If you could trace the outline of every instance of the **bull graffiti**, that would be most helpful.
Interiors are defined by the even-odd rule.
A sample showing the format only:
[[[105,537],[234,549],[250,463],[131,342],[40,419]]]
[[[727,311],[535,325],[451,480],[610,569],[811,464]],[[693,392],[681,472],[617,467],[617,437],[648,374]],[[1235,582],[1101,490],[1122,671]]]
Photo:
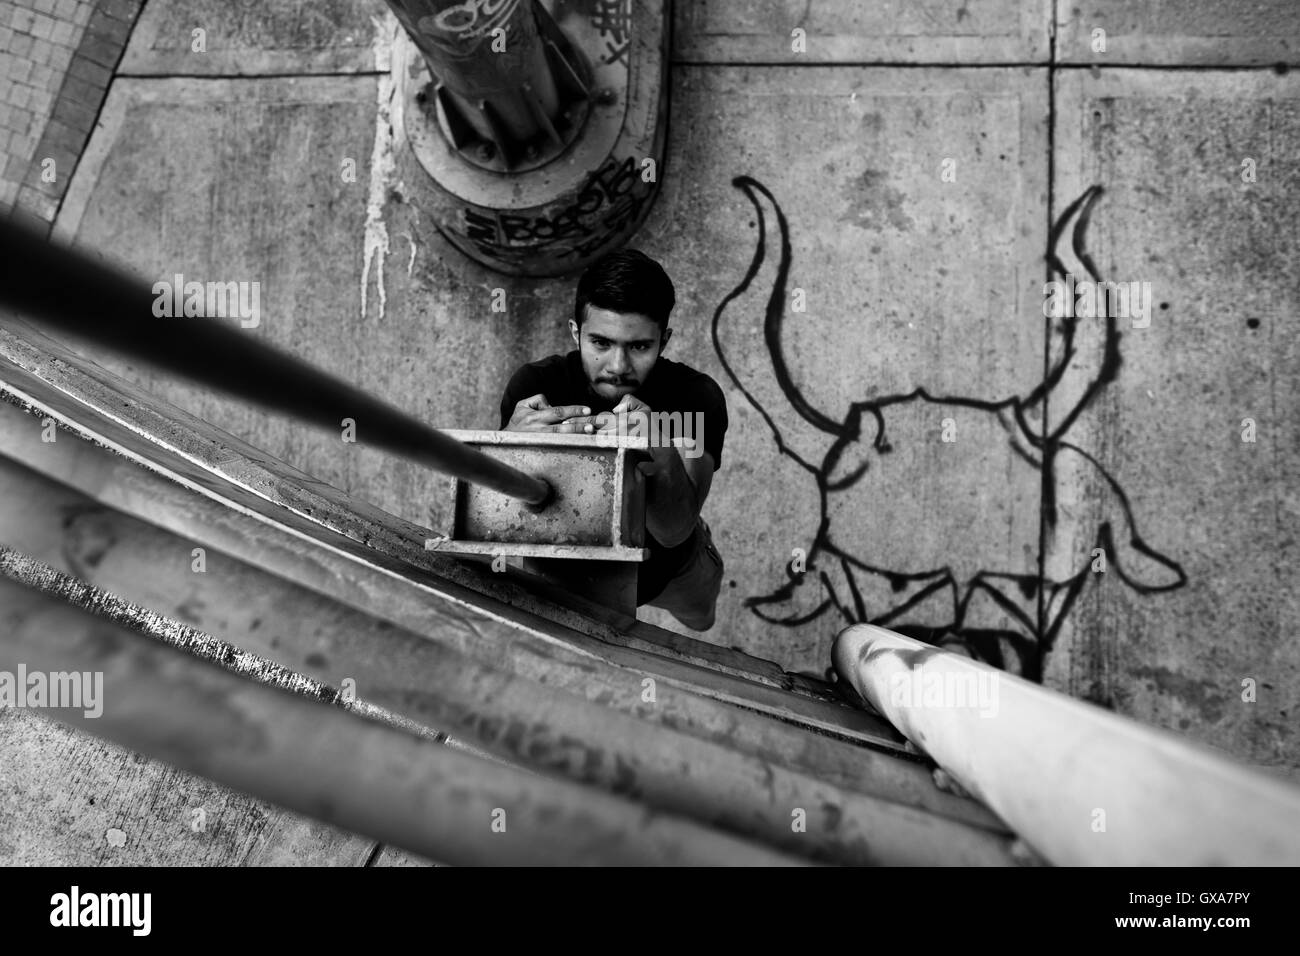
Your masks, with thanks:
[[[951,644],[1000,667],[1012,668],[1031,679],[1041,680],[1044,661],[1102,554],[1114,576],[1140,595],[1175,590],[1188,582],[1181,565],[1151,547],[1139,534],[1128,495],[1092,454],[1065,439],[1079,416],[1119,373],[1120,337],[1113,314],[1089,332],[1097,347],[1078,348],[1079,320],[1065,316],[1053,330],[1043,380],[1028,393],[998,399],[932,395],[924,388],[850,401],[838,418],[816,407],[791,377],[783,332],[792,255],[787,218],[770,191],[750,176],[732,180],[757,212],[757,244],[747,273],[714,311],[712,339],[725,373],[767,424],[779,452],[778,471],[818,501],[804,569],[787,564],[784,581],[767,593],[748,596],[744,604],[765,621],[798,628],[833,612],[847,623],[870,622],[934,643]],[[933,441],[933,422],[955,422],[983,443],[1009,442],[1013,467],[1030,469],[1041,492],[1040,521],[1007,522],[1021,501],[999,510],[998,489],[961,489],[969,507],[957,503],[927,518],[927,540],[963,543],[950,552],[892,563],[877,555],[904,550],[887,540],[871,545],[843,532],[871,508],[887,508],[890,497],[911,488],[921,441]],[[1105,500],[1091,545],[1049,563],[1045,543],[1058,524],[1057,486],[1068,473]],[[1068,207],[1050,230],[1047,260],[1053,274],[1067,275],[1056,248],[1072,222],[1072,252],[1095,282],[1101,281],[1084,241],[1092,210],[1103,190],[1094,185]],[[723,340],[744,332],[745,319],[759,314],[770,364],[737,373],[745,348],[725,348]],[[807,425],[813,433],[784,431],[772,414],[782,403]],[[1003,496],[1023,495],[1024,482],[1007,481]],[[955,469],[942,479],[960,487],[961,473]],[[897,454],[910,443],[911,456]],[[771,247],[776,263],[766,262]]]

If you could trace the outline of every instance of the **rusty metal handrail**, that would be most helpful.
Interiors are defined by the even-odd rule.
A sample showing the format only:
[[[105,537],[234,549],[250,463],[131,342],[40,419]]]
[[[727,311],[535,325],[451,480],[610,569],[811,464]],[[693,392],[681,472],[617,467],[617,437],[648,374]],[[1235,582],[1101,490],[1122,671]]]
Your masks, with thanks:
[[[873,625],[858,624],[839,632],[833,650],[836,671],[911,741],[989,807],[1049,862],[1063,865],[1300,865],[1300,787],[1170,732],[1123,717],[972,660]]]
[[[309,364],[212,317],[154,317],[154,287],[104,265],[80,251],[58,247],[24,224],[0,218],[0,306],[9,306],[30,322],[71,334],[270,409],[325,428],[339,429],[350,418],[361,442],[472,483],[488,487],[540,510],[550,503],[554,491],[543,478],[527,474],[464,445],[410,415]]]

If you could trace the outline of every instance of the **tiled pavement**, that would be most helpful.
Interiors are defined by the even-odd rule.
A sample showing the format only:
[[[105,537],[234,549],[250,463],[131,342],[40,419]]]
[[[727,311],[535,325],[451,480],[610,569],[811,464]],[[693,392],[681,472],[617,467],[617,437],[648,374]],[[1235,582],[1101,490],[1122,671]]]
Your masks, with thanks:
[[[17,207],[48,223],[53,218],[93,124],[143,0],[0,0],[0,158],[0,212]]]

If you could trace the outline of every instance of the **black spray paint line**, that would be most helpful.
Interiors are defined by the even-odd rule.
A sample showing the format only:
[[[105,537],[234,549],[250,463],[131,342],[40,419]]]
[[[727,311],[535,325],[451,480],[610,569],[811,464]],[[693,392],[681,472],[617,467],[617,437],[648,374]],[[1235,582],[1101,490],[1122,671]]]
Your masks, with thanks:
[[[1041,680],[1042,664],[1088,578],[1089,565],[1063,580],[985,569],[960,582],[946,564],[916,573],[868,563],[832,541],[828,494],[850,491],[869,472],[869,459],[845,476],[830,480],[844,452],[861,437],[862,415],[870,415],[877,428],[871,447],[878,454],[890,453],[885,412],[892,407],[917,402],[973,409],[995,415],[1018,459],[1043,472],[1041,514],[1048,527],[1056,524],[1055,466],[1059,452],[1075,453],[1100,474],[1118,502],[1130,533],[1128,547],[1173,574],[1172,583],[1148,584],[1125,572],[1110,521],[1099,522],[1095,543],[1105,550],[1123,583],[1142,595],[1183,588],[1188,579],[1180,564],[1149,545],[1138,532],[1129,496],[1095,457],[1063,438],[1080,414],[1117,375],[1120,367],[1119,335],[1114,316],[1107,310],[1102,360],[1086,381],[1080,398],[1048,435],[1035,433],[1026,410],[1045,401],[1079,357],[1075,341],[1076,318],[1062,322],[1060,354],[1048,363],[1042,382],[1027,394],[994,401],[971,396],[931,395],[925,388],[850,403],[841,423],[814,406],[793,380],[783,349],[782,330],[792,254],[787,219],[771,191],[748,175],[731,181],[753,205],[759,230],[755,250],[744,276],[716,308],[711,325],[713,345],[726,374],[768,425],[779,452],[813,476],[821,515],[807,559],[807,569],[815,572],[827,596],[808,613],[779,616],[766,608],[790,602],[805,576],[786,565],[786,582],[767,595],[748,596],[744,604],[766,621],[792,627],[807,625],[833,607],[847,623],[870,622],[929,640],[949,639],[963,642],[990,661],[1003,667],[1002,641],[1015,650],[1023,675]],[[780,239],[775,278],[766,302],[763,332],[775,384],[794,412],[811,426],[835,439],[820,465],[805,460],[789,444],[772,415],[734,370],[721,343],[720,325],[728,306],[749,290],[766,260],[768,215],[760,196],[767,200]],[[1050,230],[1047,257],[1051,269],[1063,277],[1067,270],[1055,250],[1073,218],[1072,248],[1094,282],[1102,281],[1084,242],[1093,207],[1103,192],[1095,185],[1068,206]],[[895,593],[920,584],[920,591],[889,607],[870,613],[856,578],[860,572],[884,578]],[[986,594],[1021,630],[965,628],[967,608],[975,595]],[[946,589],[953,595],[947,620],[934,626],[898,624],[896,620]],[[1031,617],[1012,597],[1017,591],[1025,598],[1050,597]],[[836,569],[844,575],[846,595],[841,600],[830,577]]]

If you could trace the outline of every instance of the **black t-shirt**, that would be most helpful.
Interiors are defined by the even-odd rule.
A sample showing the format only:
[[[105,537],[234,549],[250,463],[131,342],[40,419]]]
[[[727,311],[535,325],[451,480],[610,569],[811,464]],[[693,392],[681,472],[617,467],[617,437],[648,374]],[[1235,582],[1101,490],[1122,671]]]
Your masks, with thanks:
[[[632,394],[655,412],[681,412],[683,416],[701,413],[703,417],[689,419],[699,431],[687,431],[693,437],[702,437],[704,450],[712,456],[715,471],[721,466],[724,437],[728,424],[725,396],[713,378],[686,365],[660,357],[643,385]],[[606,399],[592,392],[583,369],[579,352],[575,349],[564,355],[555,354],[520,367],[511,378],[502,397],[500,428],[505,429],[519,401],[539,393],[552,405],[583,405],[591,408],[593,414],[612,410],[617,401]],[[651,557],[640,566],[638,578],[638,604],[643,604],[657,596],[690,556],[693,549],[692,537],[673,549],[660,545],[647,530],[646,539]],[[670,428],[671,437],[679,437],[675,421]]]

